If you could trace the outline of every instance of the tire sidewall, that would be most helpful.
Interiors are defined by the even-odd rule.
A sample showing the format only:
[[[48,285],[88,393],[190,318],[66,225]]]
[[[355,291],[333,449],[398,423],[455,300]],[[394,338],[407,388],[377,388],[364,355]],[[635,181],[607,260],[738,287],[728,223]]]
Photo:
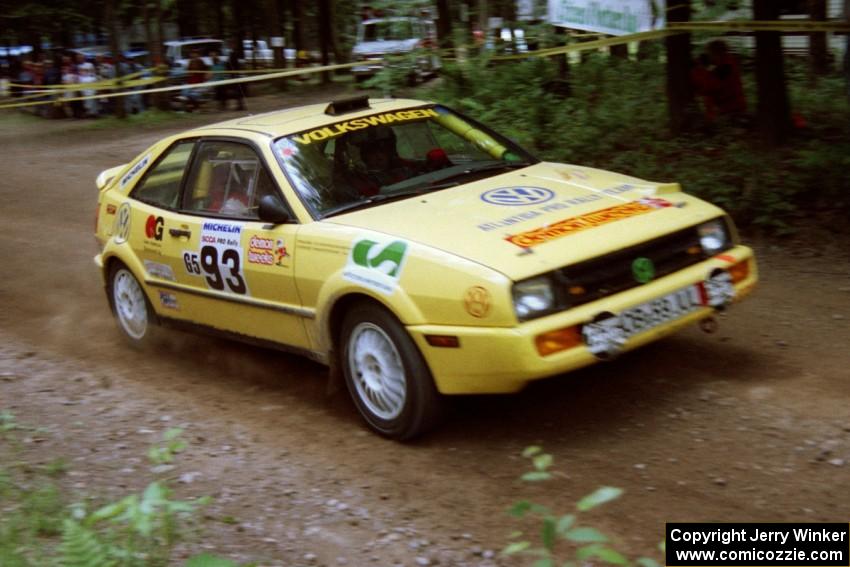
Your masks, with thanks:
[[[138,349],[144,348],[151,344],[154,339],[157,322],[157,318],[143,287],[136,276],[127,266],[122,263],[116,263],[110,269],[108,278],[107,293],[109,304],[117,326],[123,339],[132,347]],[[125,272],[135,281],[142,293],[144,299],[147,318],[145,330],[140,338],[134,337],[128,333],[123,324],[118,313],[118,309],[115,302],[115,280],[121,272]]]
[[[341,347],[340,359],[347,389],[358,411],[372,429],[386,437],[399,440],[409,439],[427,428],[428,416],[432,412],[438,396],[430,373],[418,349],[401,324],[394,316],[381,307],[370,305],[358,305],[347,314],[343,322],[340,335]],[[399,355],[404,370],[405,394],[404,406],[397,417],[390,419],[384,419],[372,413],[360,397],[349,360],[351,334],[358,324],[365,322],[372,323],[380,328],[389,338]]]

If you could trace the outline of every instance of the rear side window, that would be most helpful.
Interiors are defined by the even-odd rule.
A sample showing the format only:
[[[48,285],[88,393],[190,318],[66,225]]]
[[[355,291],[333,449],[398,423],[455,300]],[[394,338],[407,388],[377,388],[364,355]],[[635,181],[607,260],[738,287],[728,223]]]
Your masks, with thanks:
[[[168,209],[173,209],[177,207],[182,179],[195,145],[195,141],[179,142],[171,147],[164,155],[145,175],[133,190],[131,197],[148,204]]]
[[[202,143],[197,153],[192,170],[187,182],[183,207],[185,211],[202,215],[249,219],[258,219],[258,208],[260,199],[264,196],[275,194],[274,185],[255,151],[250,146],[228,141],[208,141]]]

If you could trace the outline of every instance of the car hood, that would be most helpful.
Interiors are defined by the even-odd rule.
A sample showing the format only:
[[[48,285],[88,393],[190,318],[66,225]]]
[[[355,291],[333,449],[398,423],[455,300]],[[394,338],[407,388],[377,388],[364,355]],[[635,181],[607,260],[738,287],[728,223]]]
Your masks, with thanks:
[[[723,214],[721,209],[680,192],[678,184],[660,184],[597,169],[544,162],[518,170],[426,195],[389,203],[337,216],[320,221],[379,232],[432,247],[491,267],[516,281],[600,255],[705,221]]]
[[[365,55],[393,53],[407,52],[413,50],[419,40],[415,38],[404,40],[390,40],[360,43],[356,45],[353,51],[355,55]]]

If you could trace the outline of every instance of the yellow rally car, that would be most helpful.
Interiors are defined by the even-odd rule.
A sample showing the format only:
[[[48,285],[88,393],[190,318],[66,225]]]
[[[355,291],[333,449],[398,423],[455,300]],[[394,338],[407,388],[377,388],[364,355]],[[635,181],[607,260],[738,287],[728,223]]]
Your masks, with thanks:
[[[678,184],[658,184],[591,168],[542,162],[496,132],[439,104],[410,100],[371,100],[359,97],[238,119],[181,133],[157,143],[128,164],[106,170],[98,177],[99,199],[96,234],[103,250],[96,257],[120,331],[135,345],[148,342],[159,324],[199,327],[250,341],[296,351],[341,371],[356,407],[374,431],[398,439],[410,438],[433,424],[446,394],[516,392],[532,380],[575,369],[642,345],[707,317],[748,293],[758,280],[752,250],[738,244],[734,226],[721,209],[681,192]]]

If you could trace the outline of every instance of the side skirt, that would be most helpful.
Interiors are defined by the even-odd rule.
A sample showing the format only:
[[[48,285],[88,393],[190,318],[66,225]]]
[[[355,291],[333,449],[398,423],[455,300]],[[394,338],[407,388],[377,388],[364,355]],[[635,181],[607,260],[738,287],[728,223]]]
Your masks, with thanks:
[[[197,332],[210,336],[232,340],[252,345],[306,357],[325,366],[329,366],[328,357],[321,353],[307,349],[295,347],[272,341],[220,329],[211,326],[160,316],[159,320],[162,326],[188,332]]]

